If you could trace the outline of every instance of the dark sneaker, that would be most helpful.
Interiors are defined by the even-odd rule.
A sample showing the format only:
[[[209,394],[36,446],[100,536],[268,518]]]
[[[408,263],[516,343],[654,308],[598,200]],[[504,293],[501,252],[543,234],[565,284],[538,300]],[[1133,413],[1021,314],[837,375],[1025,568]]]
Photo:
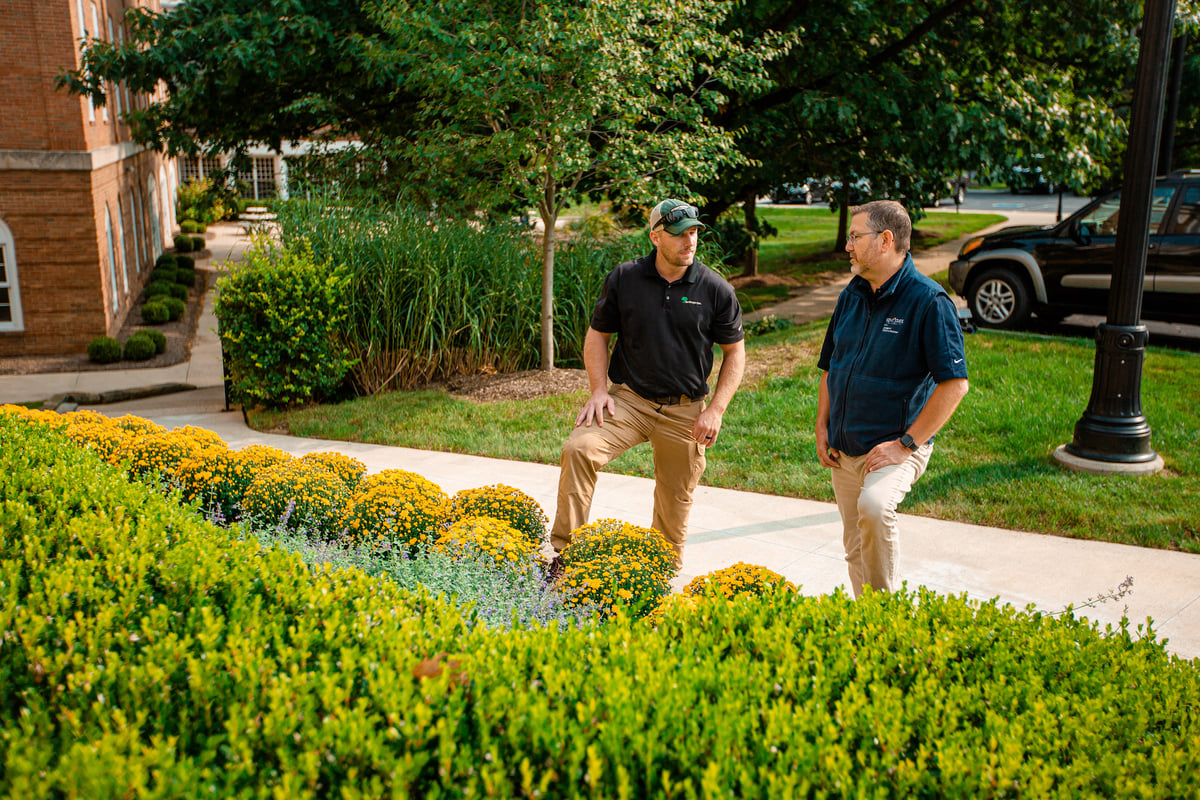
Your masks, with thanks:
[[[545,579],[546,583],[556,583],[562,575],[564,571],[560,556],[555,555],[548,564],[545,574]]]

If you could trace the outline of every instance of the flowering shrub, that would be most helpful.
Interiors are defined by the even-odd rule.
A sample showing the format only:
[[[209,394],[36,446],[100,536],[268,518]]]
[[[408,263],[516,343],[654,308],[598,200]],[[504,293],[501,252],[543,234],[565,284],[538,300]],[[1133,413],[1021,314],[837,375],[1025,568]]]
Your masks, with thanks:
[[[318,464],[290,460],[276,464],[253,478],[245,492],[241,505],[242,517],[252,517],[258,524],[277,525],[289,530],[303,530],[323,536],[335,535],[349,495],[340,479],[332,471]]]
[[[131,474],[136,477],[149,477],[157,474],[166,479],[173,478],[177,468],[183,461],[196,455],[208,445],[188,434],[175,431],[165,431],[141,435],[129,435],[111,455],[118,462],[127,462]]]
[[[56,412],[39,410],[11,404],[0,405],[0,410],[7,415],[11,415],[25,421],[44,424],[54,427],[61,427],[67,424],[66,420]]]
[[[484,516],[461,518],[439,535],[433,549],[460,559],[485,563],[489,561],[500,567],[528,574],[540,563],[539,545],[507,522],[499,519]]]
[[[572,531],[571,543],[561,552],[561,560],[564,567],[570,566],[608,556],[616,556],[625,560],[644,564],[666,582],[675,572],[674,551],[659,532],[651,528],[640,527],[614,519],[601,519]]]
[[[114,419],[113,422],[122,429],[129,433],[137,435],[159,433],[164,433],[168,431],[165,427],[146,419],[132,415],[127,415]]]
[[[558,584],[570,605],[593,605],[606,612],[610,612],[617,606],[624,606],[632,617],[644,616],[657,606],[661,598],[670,593],[666,574],[662,570],[642,561],[630,559],[623,553],[611,552],[599,554],[587,561],[577,561],[565,567]]]
[[[353,491],[366,473],[366,465],[357,459],[335,452],[318,452],[304,455],[300,460],[301,462],[318,464],[325,467],[337,475],[345,485],[348,491]]]
[[[219,435],[209,430],[192,426],[183,426],[173,429],[173,432],[188,436],[205,447],[227,447],[226,443],[221,439]]]
[[[104,461],[115,466],[120,463],[120,454],[133,437],[125,430],[110,420],[97,421],[85,417],[80,421],[71,421],[64,431],[71,440],[84,447],[93,450]]]
[[[385,541],[411,549],[430,543],[434,540],[449,498],[437,485],[417,474],[392,468],[364,478],[350,499],[344,521],[347,536],[352,542],[371,543]]]
[[[741,595],[760,596],[777,591],[795,591],[795,586],[780,575],[764,567],[739,562],[731,566],[694,578],[684,589],[685,594],[693,596],[703,595],[710,591],[719,591],[726,599]]]
[[[463,490],[452,497],[446,519],[451,523],[466,518],[483,516],[505,521],[532,542],[539,545],[545,538],[548,520],[542,509],[533,498],[517,489],[503,484],[498,484],[490,486]]]
[[[181,462],[175,474],[185,500],[197,502],[202,510],[221,520],[230,521],[237,518],[243,496],[254,478],[261,470],[252,470],[242,452],[230,450],[222,446],[205,448],[192,457]]]

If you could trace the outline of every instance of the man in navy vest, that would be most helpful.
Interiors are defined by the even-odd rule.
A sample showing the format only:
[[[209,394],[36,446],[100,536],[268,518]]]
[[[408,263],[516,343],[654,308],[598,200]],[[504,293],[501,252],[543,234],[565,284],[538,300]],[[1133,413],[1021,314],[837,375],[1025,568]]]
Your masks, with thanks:
[[[897,507],[925,470],[933,448],[933,437],[948,421],[968,390],[963,340],[955,306],[942,287],[916,270],[910,255],[911,221],[903,206],[893,201],[876,201],[854,208],[846,244],[854,277],[841,294],[828,327],[818,364],[821,371],[815,436],[819,463],[831,469],[832,483],[843,524],[843,535],[850,580],[856,598],[867,584],[877,590],[893,591],[900,585]]]

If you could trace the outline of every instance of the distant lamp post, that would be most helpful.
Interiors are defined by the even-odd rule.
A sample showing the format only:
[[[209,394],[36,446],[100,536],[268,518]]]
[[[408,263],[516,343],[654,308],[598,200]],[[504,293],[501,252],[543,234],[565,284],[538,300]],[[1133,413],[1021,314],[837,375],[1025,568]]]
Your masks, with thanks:
[[[1075,426],[1073,441],[1056,449],[1054,458],[1068,468],[1106,474],[1152,474],[1162,470],[1163,459],[1151,449],[1151,431],[1141,408],[1141,378],[1148,332],[1140,317],[1150,224],[1151,201],[1154,190],[1176,0],[1146,0],[1120,204],[1114,268],[1110,291],[1107,320],[1098,327],[1092,394],[1087,408]]]

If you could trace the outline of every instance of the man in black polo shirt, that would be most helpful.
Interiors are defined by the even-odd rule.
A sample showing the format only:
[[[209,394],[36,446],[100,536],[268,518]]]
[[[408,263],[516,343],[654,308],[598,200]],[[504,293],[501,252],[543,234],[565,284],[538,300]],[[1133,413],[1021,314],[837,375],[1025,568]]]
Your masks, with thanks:
[[[716,441],[725,411],[743,377],[745,355],[740,308],[732,287],[725,279],[694,259],[701,224],[697,208],[671,198],[658,203],[651,213],[649,237],[656,248],[647,256],[620,265],[607,275],[584,342],[584,360],[592,393],[575,421],[576,426],[563,447],[557,510],[550,541],[557,553],[567,546],[575,529],[587,523],[598,470],[634,445],[649,441],[654,451],[655,475],[653,527],[661,532],[675,550],[677,568],[681,560],[694,490],[706,466],[705,449]],[[715,343],[722,348],[723,361],[711,402],[705,403]],[[616,335],[610,363],[609,348]]]

